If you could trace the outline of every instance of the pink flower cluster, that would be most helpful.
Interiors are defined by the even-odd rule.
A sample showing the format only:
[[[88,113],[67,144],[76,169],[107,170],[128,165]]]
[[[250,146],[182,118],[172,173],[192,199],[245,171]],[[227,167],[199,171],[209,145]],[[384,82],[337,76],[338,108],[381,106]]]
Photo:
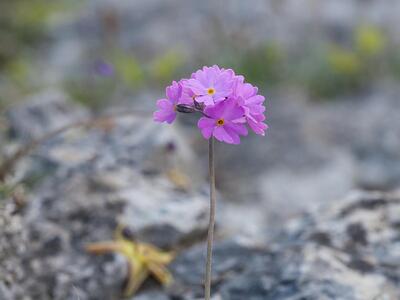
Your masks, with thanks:
[[[240,136],[245,136],[249,133],[246,124],[257,134],[264,135],[268,127],[264,122],[265,118],[264,114],[265,108],[264,104],[265,98],[258,94],[258,88],[244,81],[244,77],[240,75],[235,75],[234,71],[230,69],[223,69],[215,65],[211,67],[204,67],[192,74],[191,79],[183,79],[178,82],[174,81],[171,86],[166,88],[166,98],[157,101],[158,110],[153,115],[154,120],[158,122],[166,122],[170,124],[174,121],[178,112],[189,113],[196,112],[200,112],[202,116],[199,120],[197,124],[204,138],[208,139],[213,136],[219,141],[231,144],[240,144]]]

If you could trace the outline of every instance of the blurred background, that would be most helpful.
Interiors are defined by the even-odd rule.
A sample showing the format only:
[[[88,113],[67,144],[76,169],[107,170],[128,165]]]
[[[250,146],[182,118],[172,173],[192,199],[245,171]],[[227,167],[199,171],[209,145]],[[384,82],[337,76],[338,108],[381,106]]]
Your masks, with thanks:
[[[119,299],[130,277],[125,257],[120,255],[95,256],[85,252],[86,243],[112,240],[118,225],[131,229],[135,242],[148,242],[166,250],[177,250],[177,258],[169,267],[175,278],[173,287],[161,288],[156,280],[147,280],[135,299],[201,299],[205,233],[208,220],[207,143],[196,129],[196,116],[182,115],[174,126],[154,124],[151,117],[157,99],[163,98],[166,84],[189,75],[206,64],[231,68],[257,86],[266,98],[268,131],[265,138],[250,134],[238,147],[217,143],[217,168],[218,212],[214,288],[216,299],[400,299],[400,200],[398,192],[400,178],[400,2],[393,0],[259,0],[245,1],[119,0],[13,0],[0,3],[0,299]]]

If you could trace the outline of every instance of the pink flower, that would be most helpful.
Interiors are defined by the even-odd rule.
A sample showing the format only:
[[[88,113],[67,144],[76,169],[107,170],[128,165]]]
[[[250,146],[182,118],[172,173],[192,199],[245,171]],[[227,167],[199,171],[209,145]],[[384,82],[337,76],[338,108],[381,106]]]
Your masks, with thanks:
[[[172,85],[166,88],[166,94],[167,98],[161,99],[157,101],[157,106],[159,109],[158,111],[154,112],[153,117],[154,121],[159,122],[166,122],[170,124],[175,120],[176,116],[176,106],[179,102],[182,92],[182,87],[180,83],[173,81]]]
[[[212,67],[204,67],[193,74],[191,79],[187,80],[186,85],[190,90],[195,97],[196,101],[200,103],[204,103],[206,105],[212,105],[216,103],[225,99],[232,94],[232,92],[234,81],[234,74],[232,70],[221,69],[215,65]]]
[[[250,117],[252,118],[247,117],[247,120],[248,124],[250,127],[256,134],[264,136],[265,134],[265,130],[269,129],[268,128],[268,125],[263,122],[266,118],[265,118],[264,114],[257,114],[259,115],[254,115]]]
[[[233,96],[237,99],[238,103],[244,110],[244,114],[249,125],[252,130],[257,134],[261,135],[265,135],[265,130],[269,127],[264,123],[265,117],[264,115],[265,107],[263,104],[265,100],[265,97],[257,94],[258,90],[257,88],[248,83],[237,81],[235,85]]]
[[[187,79],[183,79],[180,81],[182,85],[182,90],[181,101],[186,104],[191,105],[193,105],[196,97],[195,93],[193,92],[188,83],[189,80]]]
[[[154,121],[172,123],[176,118],[177,112],[184,113],[200,113],[202,116],[198,122],[198,126],[204,138],[209,139],[213,136],[220,141],[232,144],[240,144],[240,135],[248,135],[246,124],[258,135],[264,135],[269,126],[264,122],[266,118],[265,115],[264,96],[258,94],[258,88],[246,82],[242,75],[236,75],[232,69],[223,69],[215,65],[211,67],[204,67],[192,74],[191,79],[183,79],[178,82],[174,82],[166,90],[166,98],[157,101],[158,110],[153,115]]]
[[[204,113],[205,116],[198,121],[198,126],[204,138],[208,139],[213,135],[217,140],[231,144],[240,144],[240,139],[239,135],[247,135],[248,131],[244,124],[246,120],[244,116],[244,110],[237,104],[235,100],[231,99],[230,100],[222,101],[213,106],[209,106],[205,108]]]

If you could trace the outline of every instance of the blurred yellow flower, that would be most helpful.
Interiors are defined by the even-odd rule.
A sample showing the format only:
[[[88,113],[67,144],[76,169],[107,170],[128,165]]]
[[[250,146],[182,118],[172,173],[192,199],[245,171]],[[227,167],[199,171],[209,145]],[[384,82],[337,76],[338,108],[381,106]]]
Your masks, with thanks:
[[[356,47],[359,52],[364,55],[371,56],[377,55],[383,51],[386,45],[386,41],[384,36],[381,31],[377,28],[373,26],[368,26],[364,25],[357,28],[355,35],[355,41]]]
[[[356,74],[360,71],[361,67],[361,61],[355,53],[351,51],[337,46],[334,46],[329,49],[327,58],[330,68],[335,72],[346,75],[352,75]]]

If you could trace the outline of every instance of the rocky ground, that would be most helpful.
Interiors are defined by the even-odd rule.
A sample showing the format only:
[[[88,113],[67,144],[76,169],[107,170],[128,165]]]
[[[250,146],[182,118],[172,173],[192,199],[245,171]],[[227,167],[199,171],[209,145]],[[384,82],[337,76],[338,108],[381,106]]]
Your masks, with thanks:
[[[350,29],[365,22],[385,28],[393,40],[398,40],[399,4],[395,1],[333,1],[252,1],[252,6],[238,0],[225,1],[223,6],[214,1],[135,1],[89,0],[76,14],[60,13],[61,17],[50,20],[51,41],[37,61],[39,88],[19,104],[13,104],[0,119],[0,157],[9,157],[19,147],[66,126],[64,130],[32,146],[31,152],[22,158],[7,175],[0,191],[0,300],[120,299],[128,273],[126,259],[118,254],[92,256],[85,251],[86,244],[112,239],[118,223],[128,226],[136,239],[178,252],[169,268],[175,280],[171,286],[162,288],[153,280],[148,280],[134,299],[185,300],[202,298],[208,201],[206,142],[202,139],[190,116],[181,116],[174,126],[155,124],[150,120],[155,101],[162,94],[157,88],[134,90],[134,96],[119,92],[110,95],[109,102],[115,104],[101,113],[110,117],[94,119],[93,112],[72,101],[64,85],[65,78],[74,77],[93,61],[103,56],[110,32],[116,38],[111,42],[133,51],[142,61],[175,48],[185,60],[199,62],[221,51],[221,44],[254,46],[270,39],[289,49],[301,49],[309,38],[344,40]],[[215,249],[213,282],[214,300],[303,299],[384,300],[400,299],[400,239],[399,230],[400,196],[398,192],[400,181],[400,119],[399,84],[392,79],[380,78],[363,92],[329,102],[312,102],[306,92],[295,87],[266,89],[269,132],[265,138],[250,135],[237,147],[217,143],[217,187],[218,191],[217,240]]]
[[[179,252],[176,260],[169,267],[175,278],[174,285],[162,290],[154,283],[146,285],[135,299],[201,299],[205,249],[204,239],[207,220],[207,189],[203,163],[191,148],[199,142],[191,140],[185,128],[154,125],[146,116],[126,113],[119,117],[101,120],[89,125],[72,128],[46,141],[18,164],[13,176],[7,178],[11,182],[16,178],[31,183],[29,192],[13,193],[13,199],[5,199],[1,212],[1,272],[0,299],[119,299],[127,273],[126,260],[120,255],[92,256],[83,250],[87,243],[111,239],[117,224],[129,225],[137,239]],[[218,238],[215,253],[213,288],[216,299],[398,299],[400,295],[398,212],[400,208],[400,197],[397,193],[371,192],[354,192],[344,197],[330,198],[329,184],[345,190],[347,186],[331,183],[332,176],[321,177],[321,168],[327,168],[322,156],[321,163],[297,167],[300,172],[314,168],[316,174],[300,179],[310,185],[303,196],[294,186],[278,201],[261,190],[273,186],[268,180],[288,180],[278,171],[282,166],[273,162],[277,155],[273,149],[260,153],[255,146],[244,164],[254,173],[258,170],[259,155],[265,155],[269,173],[259,178],[252,187],[261,186],[249,203],[230,196],[229,190],[219,195]],[[46,93],[51,96],[42,102],[31,101],[10,111],[10,131],[16,139],[23,139],[27,133],[40,136],[63,125],[68,117],[72,123],[90,114],[53,93]],[[385,120],[370,118],[371,125],[363,123],[367,137],[373,128],[390,136],[390,115],[385,112]],[[231,159],[241,164],[238,152],[228,151],[219,164],[234,172],[237,167],[227,163]],[[265,138],[278,148],[277,135],[284,136],[283,125],[270,119],[276,133]],[[315,161],[300,143],[294,151],[303,159]],[[341,109],[340,104],[332,108],[333,115],[316,115],[315,122],[322,118],[326,122]],[[305,134],[302,127],[292,125],[294,139],[300,141],[299,134]],[[341,127],[345,122],[337,123],[336,130],[348,132],[350,140],[355,133]],[[312,191],[314,186],[308,183],[318,179],[320,192]],[[287,165],[296,169],[296,158],[291,162],[289,150]],[[323,134],[328,144],[331,138],[336,141],[334,131],[331,135]],[[284,123],[305,120],[286,117]],[[57,113],[62,125],[52,124]],[[300,204],[290,197],[298,192]],[[281,185],[276,184],[275,193],[280,196]],[[318,125],[318,130],[332,130],[328,123],[327,129]],[[42,126],[34,120],[40,114]],[[280,211],[284,205],[291,207],[288,211]],[[222,181],[230,178],[220,172]],[[285,148],[289,138],[282,140]],[[259,142],[250,138],[249,144]],[[307,200],[309,193],[315,197]]]
[[[269,211],[269,227],[281,220],[308,209],[316,203],[326,203],[345,196],[349,190],[354,188],[388,190],[398,187],[400,175],[400,166],[398,162],[399,137],[396,129],[400,125],[398,119],[400,108],[397,100],[398,82],[380,78],[359,94],[342,97],[331,103],[310,103],[310,96],[301,90],[284,87],[277,90],[266,88],[267,112],[271,129],[267,139],[249,138],[243,141],[243,146],[235,148],[223,145],[218,146],[218,164],[219,188],[231,201],[255,204],[245,210],[259,223],[265,223],[264,211]],[[107,55],[101,50],[109,46],[109,39],[112,34],[112,43],[133,52],[140,61],[148,62],[150,58],[174,50],[191,67],[190,63],[207,62],[217,57],[219,52],[224,53],[224,44],[241,49],[269,42],[278,44],[285,51],[304,51],[310,43],[329,41],[349,43],[351,33],[357,26],[368,24],[382,28],[394,44],[398,39],[397,12],[399,8],[397,1],[382,2],[370,1],[315,1],[311,0],[293,1],[254,1],[249,5],[237,0],[225,1],[223,6],[213,1],[172,1],[167,4],[160,0],[119,2],[103,0],[89,0],[83,5],[79,14],[72,15],[66,14],[53,23],[51,34],[53,42],[45,61],[46,66],[43,76],[46,82],[63,82],[59,76],[79,76],[78,72],[92,61]],[[162,93],[153,88],[136,91],[134,96],[115,94],[110,95],[110,101],[121,103],[131,108],[151,111],[154,107],[154,102]],[[205,155],[206,145],[185,126],[186,136],[198,155]],[[244,230],[249,235],[259,235],[258,229],[238,224],[234,230]],[[192,124],[190,118],[182,118],[184,125]],[[223,211],[235,211],[237,207],[225,207]],[[206,168],[200,164],[204,175]],[[229,215],[220,217],[229,220]]]

